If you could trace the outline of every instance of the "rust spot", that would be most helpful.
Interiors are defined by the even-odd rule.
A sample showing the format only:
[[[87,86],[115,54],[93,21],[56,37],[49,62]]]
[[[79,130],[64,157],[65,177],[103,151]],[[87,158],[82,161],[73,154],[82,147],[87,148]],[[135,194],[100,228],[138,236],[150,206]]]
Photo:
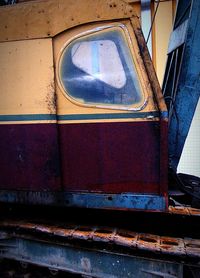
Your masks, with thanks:
[[[116,8],[117,4],[116,6],[116,2],[115,4],[114,2],[110,4],[109,7],[112,8]]]
[[[116,236],[114,238],[114,242],[118,245],[126,246],[134,248],[138,245],[137,244],[138,234],[134,232],[130,231],[122,230],[117,230]]]
[[[80,227],[78,230],[81,232],[91,232],[93,230],[89,227]]]
[[[111,231],[107,230],[99,229],[95,231],[95,233],[102,234],[110,234]]]
[[[54,84],[50,84],[48,89],[48,93],[47,93],[45,102],[46,102],[48,110],[50,114],[55,114],[56,112],[56,105],[57,99],[56,94],[54,88]]]
[[[88,227],[82,226],[84,227],[80,227],[73,232],[73,238],[75,238],[85,240],[89,240],[91,239],[93,234],[93,230],[92,227]]]
[[[161,244],[164,245],[177,246],[179,245],[177,241],[167,240],[163,240],[162,239]]]
[[[117,234],[118,236],[133,240],[135,237],[136,239],[136,234],[134,233],[132,233],[124,231],[119,231],[121,232],[117,232]]]
[[[69,236],[70,238],[72,234],[74,230],[75,229],[71,229],[65,228],[67,229],[58,228],[54,230],[52,230],[54,235],[65,237],[69,238]]]
[[[140,236],[140,240],[145,242],[152,243],[157,243],[157,240],[151,237],[145,236]]]
[[[161,239],[161,245],[164,245],[177,246],[179,245],[179,243],[176,239],[170,238],[164,238],[166,239]]]
[[[41,9],[43,10],[39,10],[38,13],[39,14],[45,13],[45,10]]]
[[[189,211],[190,215],[195,216],[200,216],[200,209],[190,208],[189,207]]]
[[[92,240],[106,242],[111,242],[112,240],[113,238],[114,240],[114,234],[115,236],[114,230],[110,229],[110,230],[107,228],[103,229],[105,228],[97,228],[94,232],[92,238],[94,239]]]
[[[170,206],[169,208],[169,212],[173,214],[174,214],[189,215],[190,213],[188,209],[189,208],[181,207],[174,207]]]

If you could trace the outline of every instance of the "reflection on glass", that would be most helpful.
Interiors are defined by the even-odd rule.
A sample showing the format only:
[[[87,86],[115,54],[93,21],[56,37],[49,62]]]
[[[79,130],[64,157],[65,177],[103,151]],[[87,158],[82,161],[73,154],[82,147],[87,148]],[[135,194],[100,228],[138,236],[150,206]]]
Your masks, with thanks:
[[[61,82],[67,94],[78,101],[84,103],[92,104],[123,105],[128,106],[140,102],[142,98],[141,90],[139,85],[137,73],[133,63],[130,50],[127,44],[122,30],[118,27],[113,27],[112,29],[108,29],[105,31],[101,31],[85,36],[83,36],[71,42],[64,51],[61,59],[60,74]]]
[[[126,81],[126,77],[121,60],[118,53],[117,48],[114,42],[110,40],[101,40],[97,41],[84,42],[76,43],[72,48],[72,52],[71,52],[73,64],[91,76],[106,83],[107,84],[115,88],[121,88],[125,85]]]

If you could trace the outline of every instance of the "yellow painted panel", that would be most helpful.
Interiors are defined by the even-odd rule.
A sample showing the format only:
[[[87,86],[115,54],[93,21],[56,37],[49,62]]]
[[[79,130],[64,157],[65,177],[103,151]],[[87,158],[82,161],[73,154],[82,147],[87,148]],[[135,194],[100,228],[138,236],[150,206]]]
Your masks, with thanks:
[[[129,3],[133,6],[133,9],[137,16],[138,17],[140,18],[141,16],[141,2],[139,1],[133,1],[133,3]]]
[[[0,41],[16,40],[25,39],[37,38],[52,37],[72,27],[91,22],[110,20],[115,20],[119,18],[129,18],[135,15],[134,11],[130,5],[122,0],[75,0],[48,0],[42,1],[32,1],[20,4],[0,7]]]
[[[21,41],[0,43],[0,114],[3,115],[36,114],[51,114],[55,113],[54,91],[54,76],[53,65],[52,44],[52,40],[50,39],[41,39]]]
[[[172,30],[173,16],[173,12],[172,14],[173,8],[172,1],[167,1],[169,2],[161,2],[159,6],[155,20],[155,46],[154,46],[156,50],[156,70],[159,81],[161,85],[162,85],[164,74],[167,56],[167,52],[170,34]]]

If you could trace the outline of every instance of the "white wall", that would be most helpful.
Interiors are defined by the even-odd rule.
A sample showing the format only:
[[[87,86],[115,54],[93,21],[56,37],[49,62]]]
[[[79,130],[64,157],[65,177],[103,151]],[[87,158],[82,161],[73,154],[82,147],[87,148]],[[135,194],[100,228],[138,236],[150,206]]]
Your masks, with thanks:
[[[181,158],[178,167],[178,173],[184,173],[194,175],[200,177],[200,98],[199,100],[191,126],[185,144]]]

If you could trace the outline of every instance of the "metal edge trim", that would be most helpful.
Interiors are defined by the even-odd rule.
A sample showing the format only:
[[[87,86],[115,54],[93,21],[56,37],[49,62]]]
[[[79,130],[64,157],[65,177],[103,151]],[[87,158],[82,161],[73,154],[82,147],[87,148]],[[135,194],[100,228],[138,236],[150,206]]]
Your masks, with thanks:
[[[160,195],[142,194],[123,193],[119,194],[91,193],[85,193],[63,192],[44,192],[22,191],[16,191],[0,190],[0,202],[17,203],[21,204],[52,205],[68,207],[92,208],[111,209],[124,209],[147,210],[163,211],[167,210],[167,205],[166,198]]]
[[[118,113],[98,114],[70,114],[66,115],[46,114],[34,114],[14,115],[0,115],[0,122],[8,121],[27,121],[54,120],[80,120],[105,119],[118,119],[139,118],[147,118],[151,117],[152,118],[159,117],[159,112],[157,111],[151,111],[153,112],[148,112],[128,113]]]

